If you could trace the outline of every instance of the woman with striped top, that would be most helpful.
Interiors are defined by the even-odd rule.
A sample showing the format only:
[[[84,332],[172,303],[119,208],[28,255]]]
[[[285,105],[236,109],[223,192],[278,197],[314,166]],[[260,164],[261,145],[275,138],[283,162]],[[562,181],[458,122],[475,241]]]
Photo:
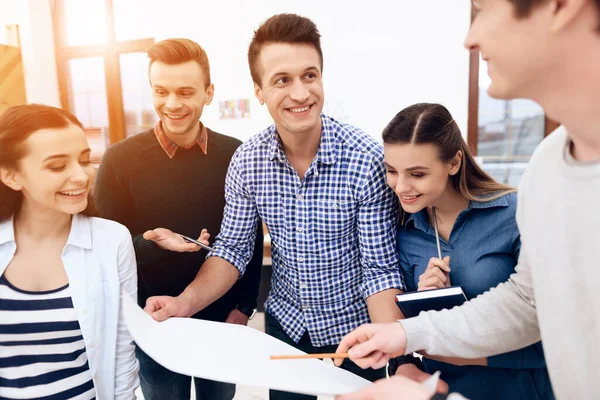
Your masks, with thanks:
[[[138,365],[134,352],[134,345],[122,318],[120,297],[122,292],[134,298],[138,295],[135,257],[130,235],[125,227],[115,222],[93,217],[93,204],[89,193],[95,172],[90,160],[90,151],[81,124],[75,117],[60,109],[41,105],[26,105],[9,108],[0,117],[0,399],[133,399],[138,382]]]

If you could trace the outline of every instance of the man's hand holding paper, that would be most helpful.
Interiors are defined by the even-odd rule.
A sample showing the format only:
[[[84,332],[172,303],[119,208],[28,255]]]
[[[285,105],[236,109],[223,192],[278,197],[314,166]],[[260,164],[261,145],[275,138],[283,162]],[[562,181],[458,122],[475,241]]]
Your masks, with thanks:
[[[169,296],[155,296],[147,299],[146,306],[144,307],[144,311],[152,316],[153,319],[160,322],[172,317],[189,317],[188,305],[189,303],[185,301],[179,296],[175,297]]]

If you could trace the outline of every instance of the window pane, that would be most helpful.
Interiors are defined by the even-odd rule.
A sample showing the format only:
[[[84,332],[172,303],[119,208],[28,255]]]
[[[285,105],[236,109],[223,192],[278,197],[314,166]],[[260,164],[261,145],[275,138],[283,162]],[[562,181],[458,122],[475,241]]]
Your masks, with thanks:
[[[498,181],[507,184],[517,186],[522,175],[533,152],[544,136],[545,118],[542,108],[533,101],[521,99],[509,100],[500,100],[491,98],[486,92],[491,82],[487,74],[487,64],[480,58],[479,85],[478,149],[478,155],[483,163],[483,168]]]
[[[151,38],[156,36],[157,29],[160,29],[161,23],[155,23],[155,17],[162,14],[155,0],[113,0],[113,7],[115,22],[115,32],[117,41]],[[140,10],[143,10],[143,17],[139,18]],[[163,2],[162,7],[166,6]]]
[[[99,162],[102,155],[109,143],[108,124],[108,115],[106,91],[105,87],[104,62],[102,57],[92,57],[88,58],[70,59],[67,64],[69,78],[69,100],[71,111],[82,122],[92,153],[92,161]]]
[[[124,108],[126,128],[126,136],[129,137],[154,127],[158,119],[153,108],[152,94],[148,78],[148,59],[145,53],[127,53],[120,55],[120,61]]]
[[[78,0],[63,0],[64,10],[65,10],[67,45],[73,46],[103,44],[107,42],[107,34],[105,4],[105,0],[88,0],[84,1]]]

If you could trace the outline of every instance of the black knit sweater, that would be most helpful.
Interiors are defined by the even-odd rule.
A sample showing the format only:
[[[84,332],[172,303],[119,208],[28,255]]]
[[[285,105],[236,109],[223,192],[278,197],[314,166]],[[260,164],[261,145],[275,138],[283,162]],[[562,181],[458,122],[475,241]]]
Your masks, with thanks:
[[[159,143],[152,129],[110,146],[104,154],[98,173],[94,193],[97,207],[101,217],[117,221],[126,226],[132,234],[138,267],[138,302],[143,307],[148,297],[158,295],[178,296],[194,278],[205,260],[206,252],[181,253],[164,250],[152,242],[143,239],[142,234],[147,230],[163,227],[196,239],[205,227],[214,239],[219,232],[225,203],[224,194],[225,175],[231,158],[241,141],[207,129],[208,137],[207,152],[206,156],[197,145],[189,149],[179,147],[173,159],[169,158]],[[223,322],[230,311],[238,305],[255,309],[262,264],[262,230],[257,236],[257,245],[252,259],[243,278],[224,296],[193,317]]]

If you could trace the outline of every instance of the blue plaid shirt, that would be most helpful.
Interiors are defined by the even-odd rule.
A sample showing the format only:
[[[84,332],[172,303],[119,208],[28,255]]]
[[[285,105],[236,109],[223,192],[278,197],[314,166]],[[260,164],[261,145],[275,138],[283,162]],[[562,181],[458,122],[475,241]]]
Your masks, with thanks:
[[[264,309],[278,320],[287,334],[297,343],[307,329],[314,346],[336,345],[346,333],[369,320],[365,298],[389,288],[405,289],[395,248],[395,230],[398,206],[394,192],[386,185],[382,146],[359,129],[322,115],[323,126],[320,146],[302,181],[286,157],[274,124],[239,147],[230,163],[225,186],[226,205],[221,230],[214,245],[215,249],[209,256],[217,256],[231,263],[243,274],[251,257],[259,215],[266,224],[271,236],[273,271],[270,293]]]

